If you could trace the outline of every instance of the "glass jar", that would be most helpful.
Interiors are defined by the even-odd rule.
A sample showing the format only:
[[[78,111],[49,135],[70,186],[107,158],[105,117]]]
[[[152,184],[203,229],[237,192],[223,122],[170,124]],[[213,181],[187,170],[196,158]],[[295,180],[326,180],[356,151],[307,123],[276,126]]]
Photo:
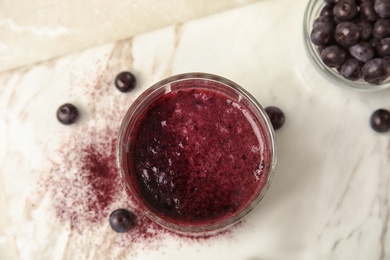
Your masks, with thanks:
[[[310,0],[307,6],[304,14],[303,29],[304,44],[305,50],[309,58],[311,63],[318,73],[337,86],[351,90],[366,91],[376,91],[385,89],[390,87],[390,77],[382,83],[378,84],[371,84],[363,80],[353,81],[349,80],[345,78],[334,68],[330,68],[325,65],[321,59],[320,54],[315,45],[311,42],[310,35],[313,28],[313,23],[320,15],[321,11],[325,5],[325,2],[322,0]]]
[[[253,97],[236,83],[219,76],[203,73],[187,73],[170,77],[153,85],[137,98],[128,110],[121,124],[117,142],[117,164],[128,191],[146,216],[158,224],[174,231],[195,234],[202,234],[217,231],[236,223],[246,215],[258,204],[265,194],[271,182],[276,167],[276,151],[273,128],[265,111]]]

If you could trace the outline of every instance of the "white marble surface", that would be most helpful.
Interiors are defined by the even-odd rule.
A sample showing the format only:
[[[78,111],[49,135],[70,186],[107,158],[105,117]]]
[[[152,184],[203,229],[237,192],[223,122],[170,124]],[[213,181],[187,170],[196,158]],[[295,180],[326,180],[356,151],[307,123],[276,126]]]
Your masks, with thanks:
[[[175,24],[183,23],[192,19],[223,11],[246,4],[252,3],[259,0],[192,0],[188,1],[176,0],[117,0],[114,4],[110,1],[100,0],[89,0],[85,1],[71,0],[64,1],[48,0],[35,0],[31,1],[19,0],[1,0],[0,5],[0,72],[5,70],[43,61],[100,44],[111,42]]]
[[[0,259],[81,259],[110,258],[116,255],[122,258],[155,259],[360,259],[390,259],[390,134],[378,134],[371,130],[368,121],[372,112],[379,107],[389,108],[390,90],[373,93],[360,93],[344,90],[332,85],[315,72],[304,54],[302,38],[302,17],[307,0],[269,0],[163,29],[132,38],[79,52],[50,61],[0,74],[0,221]],[[254,95],[264,106],[275,105],[283,108],[287,117],[286,125],[276,134],[278,153],[278,166],[273,182],[263,201],[242,224],[234,228],[229,235],[196,241],[170,236],[163,237],[155,248],[149,249],[141,247],[116,248],[111,242],[114,235],[105,221],[97,232],[73,233],[55,218],[50,195],[33,193],[39,188],[39,179],[51,173],[49,160],[62,160],[58,149],[68,150],[76,145],[71,137],[78,136],[82,140],[92,138],[88,133],[105,128],[109,124],[115,128],[132,100],[151,84],[170,75],[190,71],[202,71],[221,75],[239,83]],[[54,115],[58,106],[65,102],[72,102],[81,108],[82,119],[71,127],[64,127],[57,122]],[[112,80],[118,72],[127,69],[134,71],[140,80],[136,90],[126,95],[119,93],[113,85]],[[91,247],[92,240],[99,247]]]

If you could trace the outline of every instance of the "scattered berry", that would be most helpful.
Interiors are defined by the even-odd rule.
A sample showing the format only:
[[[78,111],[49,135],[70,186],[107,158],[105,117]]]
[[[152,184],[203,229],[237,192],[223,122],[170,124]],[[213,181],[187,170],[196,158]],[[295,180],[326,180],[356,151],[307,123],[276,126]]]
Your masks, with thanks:
[[[278,130],[279,129],[284,125],[285,121],[285,116],[283,112],[280,108],[273,106],[268,106],[270,107],[266,107],[265,110],[271,122],[274,129],[274,130]]]
[[[370,120],[370,124],[373,130],[380,133],[388,132],[390,129],[390,113],[388,110],[382,109],[378,109],[372,114]]]
[[[109,223],[111,227],[114,231],[119,233],[123,233],[129,230],[134,224],[134,220],[135,218],[134,214],[129,211],[125,209],[116,209],[110,214],[109,219]]]
[[[60,106],[57,111],[57,118],[61,123],[65,125],[69,125],[75,123],[78,117],[78,110],[73,104],[67,103]]]
[[[136,78],[131,72],[125,71],[118,74],[115,79],[115,85],[119,91],[124,92],[128,92],[135,88],[136,84]]]

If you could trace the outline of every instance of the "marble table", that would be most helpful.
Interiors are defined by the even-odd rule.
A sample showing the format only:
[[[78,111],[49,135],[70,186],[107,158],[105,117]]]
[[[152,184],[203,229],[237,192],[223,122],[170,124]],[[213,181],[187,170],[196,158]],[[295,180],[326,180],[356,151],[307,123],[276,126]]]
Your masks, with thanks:
[[[371,93],[362,93],[345,90],[331,84],[312,68],[303,49],[302,22],[306,0],[267,0],[96,47],[51,60],[0,73],[0,259],[104,259],[108,258],[147,259],[340,259],[390,259],[390,135],[376,133],[370,128],[368,120],[374,110],[381,107],[389,109],[390,90]],[[58,217],[58,208],[70,209],[66,203],[85,194],[83,188],[75,185],[70,190],[64,187],[69,176],[84,172],[79,163],[86,148],[95,145],[105,153],[110,153],[105,139],[114,135],[127,108],[140,93],[154,83],[168,76],[190,71],[203,71],[227,77],[247,89],[264,106],[274,105],[282,108],[286,115],[286,124],[276,134],[278,161],[277,170],[270,188],[264,199],[244,221],[224,234],[209,238],[186,238],[163,232],[152,239],[140,238],[130,242],[110,230],[106,216],[111,210],[126,204],[126,194],[121,190],[118,196],[94,223],[94,227],[87,227],[75,231],[64,217]],[[81,119],[73,126],[63,126],[54,118],[58,106],[66,102],[72,102],[80,108]],[[138,79],[137,89],[127,94],[122,94],[114,88],[113,80],[117,73],[124,70],[134,71]],[[87,218],[81,210],[79,216]]]

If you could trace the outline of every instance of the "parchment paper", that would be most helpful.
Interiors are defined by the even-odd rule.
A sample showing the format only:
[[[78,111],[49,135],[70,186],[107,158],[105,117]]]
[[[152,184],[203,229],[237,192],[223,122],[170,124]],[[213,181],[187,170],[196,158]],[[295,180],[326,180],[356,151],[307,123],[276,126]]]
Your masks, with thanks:
[[[72,0],[35,0],[31,1],[19,0],[0,0],[0,71],[6,70],[45,60],[96,45],[126,38],[145,32],[178,23],[182,23],[195,18],[211,14],[249,3],[256,2],[256,0],[110,0],[90,0],[86,1]]]

